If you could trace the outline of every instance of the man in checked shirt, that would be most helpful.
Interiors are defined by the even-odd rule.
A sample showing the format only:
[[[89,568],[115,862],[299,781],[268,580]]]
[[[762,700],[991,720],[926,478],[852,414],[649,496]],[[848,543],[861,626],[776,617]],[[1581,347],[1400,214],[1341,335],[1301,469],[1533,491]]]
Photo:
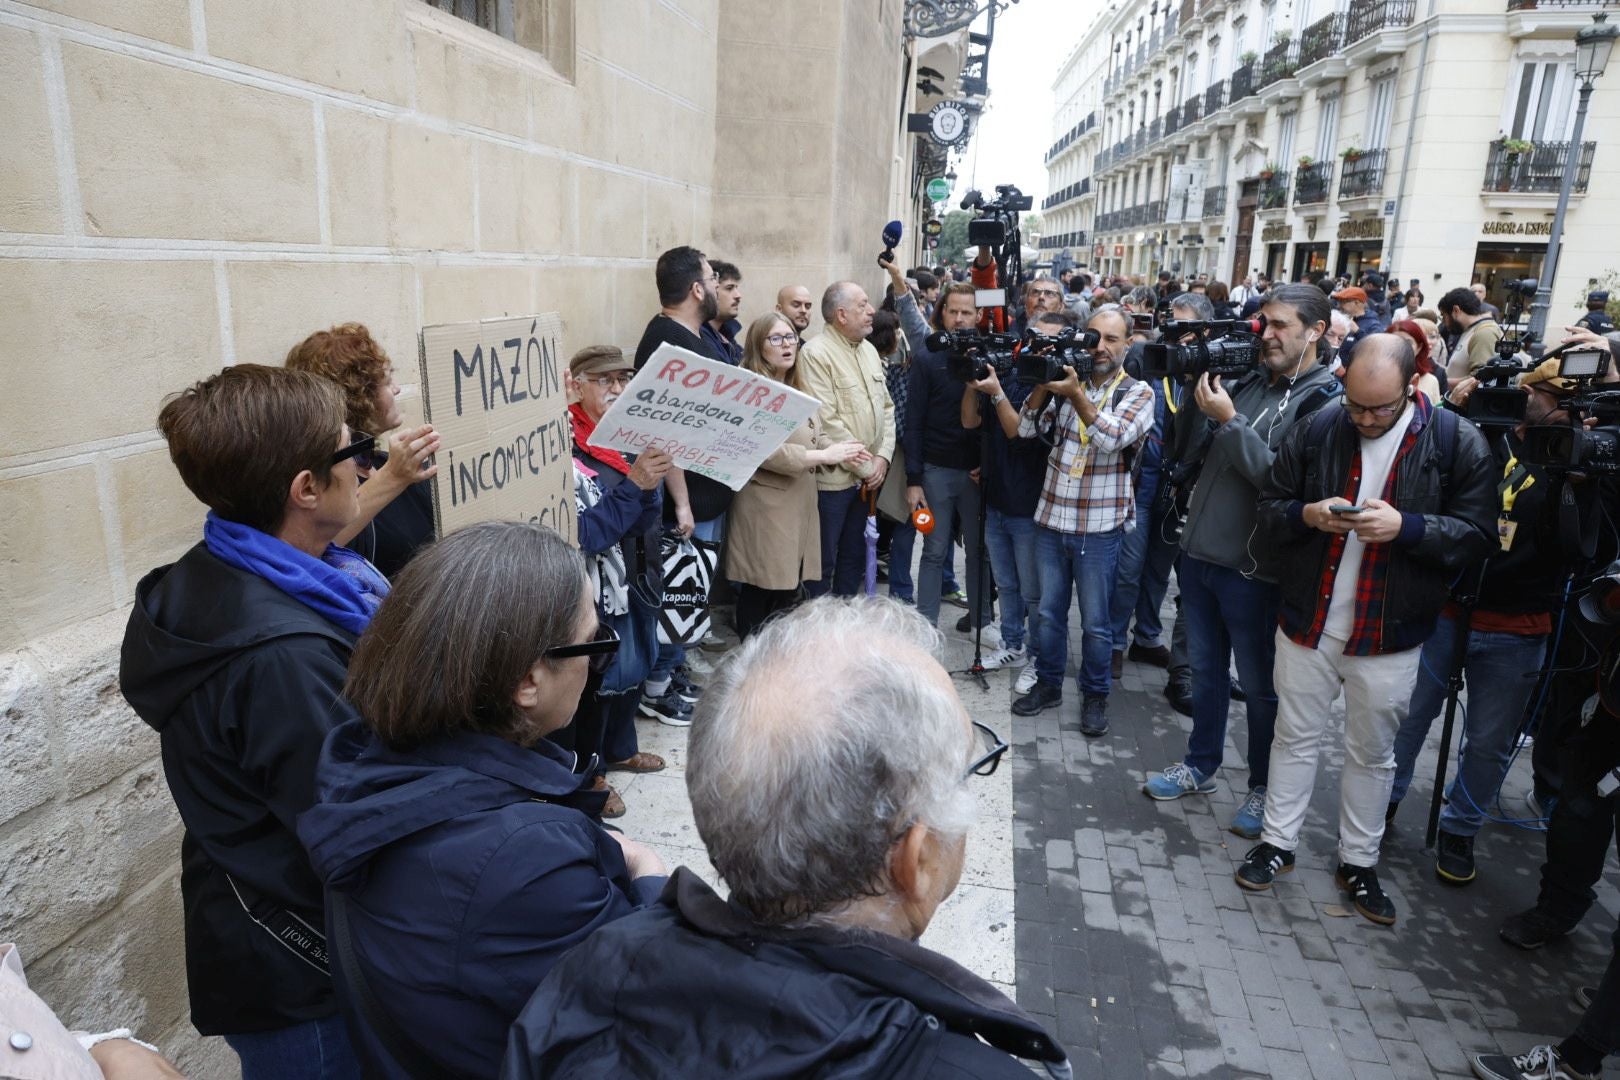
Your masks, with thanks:
[[[1063,674],[1068,658],[1068,617],[1071,591],[1078,593],[1083,629],[1082,657],[1076,681],[1083,697],[1080,730],[1087,736],[1101,736],[1108,731],[1107,701],[1111,686],[1111,609],[1119,547],[1124,534],[1136,526],[1132,467],[1138,444],[1148,435],[1154,420],[1154,396],[1149,385],[1129,377],[1121,366],[1132,337],[1128,316],[1116,305],[1098,310],[1087,323],[1100,337],[1089,378],[1082,379],[1067,365],[1064,379],[1034,389],[1021,412],[1018,435],[1042,438],[1052,446],[1036,511],[1036,552],[1041,582],[1041,629],[1035,686],[1012,704],[1014,714],[1028,716],[1061,704]]]

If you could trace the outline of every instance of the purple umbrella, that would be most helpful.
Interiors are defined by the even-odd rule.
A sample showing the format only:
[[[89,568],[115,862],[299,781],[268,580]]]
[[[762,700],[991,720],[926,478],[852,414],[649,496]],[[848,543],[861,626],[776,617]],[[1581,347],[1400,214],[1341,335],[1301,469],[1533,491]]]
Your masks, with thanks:
[[[861,501],[866,504],[868,511],[864,534],[866,543],[865,583],[865,595],[875,597],[877,590],[877,568],[878,524],[876,514],[877,494],[873,493],[863,493]]]

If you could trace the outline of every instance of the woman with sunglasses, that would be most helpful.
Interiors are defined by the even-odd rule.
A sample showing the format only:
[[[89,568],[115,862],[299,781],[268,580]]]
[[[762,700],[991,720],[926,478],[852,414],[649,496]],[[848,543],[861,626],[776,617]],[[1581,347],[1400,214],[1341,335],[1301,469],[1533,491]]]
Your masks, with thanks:
[[[764,461],[733,501],[729,517],[726,559],[726,579],[739,583],[735,615],[738,636],[747,639],[765,620],[793,606],[800,597],[803,582],[821,580],[820,530],[815,478],[817,467],[865,459],[869,454],[858,440],[829,445],[818,416],[813,415]],[[771,313],[754,320],[746,332],[741,367],[807,393],[797,364],[798,338],[793,326],[781,314]]]
[[[431,460],[441,441],[431,424],[406,428],[398,402],[401,391],[390,359],[363,324],[345,323],[312,334],[288,352],[286,368],[311,372],[333,382],[343,390],[347,422],[358,439],[390,432],[384,451],[370,445],[355,459],[363,478],[359,514],[339,535],[337,542],[363,555],[390,578],[433,536],[431,479],[437,471]]]
[[[547,736],[570,722],[592,671],[611,662],[619,642],[597,612],[598,585],[579,552],[549,528],[516,522],[488,522],[459,530],[420,552],[403,571],[356,648],[343,694],[361,718],[342,724],[326,742],[316,773],[316,803],[299,821],[299,835],[326,890],[334,980],[366,1075],[496,1075],[508,1028],[556,959],[599,927],[655,901],[667,873],[657,854],[598,823],[604,797]]]

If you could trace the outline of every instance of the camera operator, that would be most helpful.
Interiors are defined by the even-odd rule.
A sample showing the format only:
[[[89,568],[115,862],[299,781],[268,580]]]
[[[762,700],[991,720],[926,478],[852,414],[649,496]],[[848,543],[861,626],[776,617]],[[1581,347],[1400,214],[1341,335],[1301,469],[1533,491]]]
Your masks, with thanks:
[[[1562,402],[1576,391],[1575,384],[1557,377],[1560,360],[1550,359],[1520,378],[1520,388],[1527,397],[1523,423],[1502,437],[1498,529],[1500,550],[1492,552],[1481,576],[1471,568],[1462,575],[1432,635],[1423,646],[1417,682],[1395,740],[1395,775],[1385,822],[1392,819],[1411,782],[1417,758],[1432,723],[1446,701],[1449,675],[1458,657],[1458,633],[1463,614],[1472,599],[1463,664],[1468,696],[1456,775],[1441,811],[1435,869],[1439,878],[1448,884],[1465,885],[1477,877],[1473,844],[1511,764],[1523,715],[1530,701],[1573,553],[1560,544],[1557,513],[1559,483],[1545,467],[1523,460],[1525,426],[1568,423]],[[1471,385],[1451,399],[1465,406]]]
[[[1128,378],[1122,366],[1131,331],[1128,315],[1116,307],[1095,312],[1087,326],[1100,336],[1087,378],[1082,380],[1072,365],[1063,365],[1064,378],[1036,387],[1022,410],[1018,435],[1035,438],[1045,428],[1052,447],[1036,512],[1036,546],[1041,578],[1041,639],[1038,650],[1038,683],[1012,706],[1014,713],[1028,716],[1061,704],[1063,671],[1068,659],[1068,612],[1072,590],[1078,590],[1083,627],[1083,656],[1077,679],[1083,697],[1081,733],[1093,737],[1106,734],[1112,636],[1110,612],[1120,540],[1135,523],[1135,501],[1131,478],[1132,452],[1153,425],[1153,395],[1147,384]]]
[[[978,438],[964,429],[961,419],[963,383],[949,372],[947,353],[928,348],[929,327],[919,312],[917,302],[892,258],[881,260],[890,277],[897,315],[912,352],[907,377],[907,412],[901,437],[906,477],[906,503],[912,511],[925,506],[934,513],[935,527],[924,536],[922,557],[915,588],[917,610],[931,625],[938,624],[943,566],[953,558],[952,536],[959,523],[965,543],[969,611],[977,613],[977,625],[988,624],[991,604],[982,580],[978,535],[979,491],[969,474],[978,467]],[[941,290],[933,329],[949,332],[972,331],[978,319],[973,286],[954,283]]]
[[[1346,695],[1345,756],[1341,780],[1338,882],[1364,917],[1383,925],[1394,924],[1396,910],[1377,882],[1376,866],[1394,770],[1393,742],[1418,666],[1420,645],[1430,636],[1456,574],[1494,548],[1497,469],[1483,436],[1448,410],[1436,410],[1416,388],[1416,357],[1408,341],[1396,335],[1377,334],[1363,340],[1348,367],[1342,404],[1329,406],[1288,432],[1262,488],[1256,543],[1274,555],[1281,599],[1273,678],[1279,702],[1262,837],[1235,874],[1240,887],[1267,890],[1277,873],[1289,871],[1315,781],[1320,743],[1341,688]]]
[[[1229,391],[1218,376],[1201,375],[1191,396],[1201,414],[1178,414],[1173,451],[1177,480],[1183,487],[1196,480],[1180,540],[1182,554],[1177,568],[1193,683],[1192,730],[1184,759],[1146,782],[1143,792],[1161,801],[1215,790],[1213,775],[1222,764],[1229,710],[1229,665],[1234,654],[1246,701],[1249,770],[1247,793],[1229,827],[1238,835],[1255,840],[1261,834],[1278,702],[1272,679],[1279,591],[1271,566],[1262,565],[1256,519],[1259,494],[1283,441],[1298,422],[1326,404],[1341,388],[1324,364],[1330,354],[1326,339],[1331,311],[1326,295],[1311,285],[1285,284],[1266,291],[1259,371],[1237,379]],[[1184,297],[1174,302],[1178,319],[1199,309]]]
[[[1442,330],[1448,335],[1455,335],[1455,340],[1449,350],[1450,359],[1447,368],[1448,383],[1458,382],[1492,361],[1496,354],[1496,348],[1504,331],[1471,288],[1459,287],[1446,292],[1436,305],[1442,319]]]

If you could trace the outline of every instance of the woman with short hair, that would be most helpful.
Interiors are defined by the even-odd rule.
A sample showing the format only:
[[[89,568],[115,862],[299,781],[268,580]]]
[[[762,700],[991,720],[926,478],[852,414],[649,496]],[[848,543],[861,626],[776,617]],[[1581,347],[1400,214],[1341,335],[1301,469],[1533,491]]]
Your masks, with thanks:
[[[1438,403],[1445,389],[1443,368],[1436,368],[1427,331],[1418,321],[1410,319],[1400,319],[1391,324],[1389,332],[1405,338],[1414,350],[1418,375],[1417,387],[1428,396],[1431,403]]]
[[[391,578],[420,547],[432,539],[434,528],[431,480],[438,468],[428,460],[441,444],[432,424],[396,431],[404,421],[397,400],[401,392],[391,360],[362,323],[344,323],[312,334],[289,351],[285,363],[286,368],[314,373],[332,381],[343,391],[347,421],[351,431],[379,436],[392,431],[387,451],[373,451],[356,459],[364,480],[357,519],[340,534],[338,542],[359,552]]]
[[[360,715],[333,731],[316,770],[317,803],[300,819],[299,834],[326,889],[336,984],[368,1075],[417,1075],[410,1059],[427,1059],[452,1076],[487,1077],[497,1074],[509,1026],[556,959],[598,927],[655,901],[667,872],[656,853],[598,824],[605,796],[574,770],[574,756],[544,738],[570,721],[592,669],[612,660],[619,643],[597,614],[596,589],[580,553],[553,530],[519,522],[486,522],[456,531],[418,554],[401,574],[355,651],[343,694]]]
[[[1216,319],[1235,319],[1239,317],[1239,308],[1231,302],[1229,286],[1224,282],[1219,280],[1212,280],[1208,285],[1206,290],[1208,298],[1213,308]]]
[[[858,440],[831,444],[823,433],[819,416],[814,414],[765,460],[734,499],[730,513],[726,555],[726,579],[739,583],[735,615],[738,636],[747,639],[763,622],[797,603],[804,583],[822,577],[815,469],[860,460],[868,453]],[[741,367],[806,393],[797,362],[798,340],[792,326],[780,314],[772,313],[756,319],[747,330]]]

